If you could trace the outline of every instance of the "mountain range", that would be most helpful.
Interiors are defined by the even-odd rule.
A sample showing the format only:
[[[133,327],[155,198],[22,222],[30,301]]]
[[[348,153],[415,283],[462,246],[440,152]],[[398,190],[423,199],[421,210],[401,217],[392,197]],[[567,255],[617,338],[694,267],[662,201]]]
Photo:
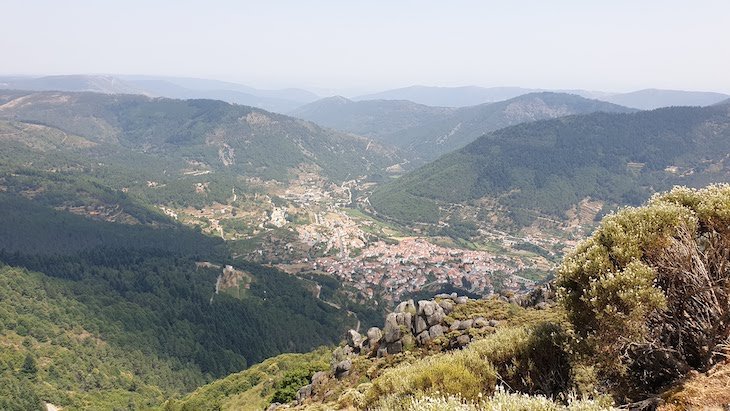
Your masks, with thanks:
[[[600,101],[587,99],[573,94],[543,92],[526,94],[503,101],[459,108],[440,108],[422,105],[403,100],[374,100],[354,101],[339,97],[327,98],[301,107],[290,114],[333,128],[374,138],[402,149],[412,160],[420,162],[432,160],[439,156],[464,146],[487,132],[520,123],[569,115],[596,112],[630,112],[635,110]]]
[[[0,89],[8,89],[42,91],[87,91],[111,94],[143,94],[148,96],[187,99],[198,99],[203,98],[220,100],[232,103],[257,107],[267,110],[285,114],[319,99],[319,95],[300,88],[266,90],[235,83],[208,79],[142,75],[55,75],[51,76],[0,76]],[[471,86],[451,87],[411,86],[351,97],[352,101],[377,100],[406,100],[422,105],[437,107],[465,107],[506,100],[530,93],[549,92],[574,94],[591,99],[596,99],[632,108],[645,110],[671,106],[704,106],[714,104],[730,97],[722,93],[675,90],[648,89],[624,93],[616,93],[575,89],[561,90],[514,87],[486,87]]]
[[[549,91],[554,92],[574,94],[587,98],[596,99],[632,108],[644,110],[673,106],[705,106],[714,104],[730,97],[730,95],[720,93],[676,90],[648,89],[625,93],[615,93],[575,89],[565,90],[557,90],[535,89],[515,87],[494,87],[488,88],[473,86],[449,87],[411,86],[354,97],[353,100],[408,100],[421,104],[435,106],[464,107],[510,99],[524,94]]]
[[[183,99],[214,99],[242,105],[252,106],[275,112],[285,113],[303,104],[314,101],[320,97],[310,92],[299,89],[263,90],[234,83],[214,80],[171,77],[121,75],[117,76],[103,75],[59,75],[39,77],[0,77],[0,89],[8,89],[42,91],[94,92],[109,94],[139,94],[155,97],[163,97]]]

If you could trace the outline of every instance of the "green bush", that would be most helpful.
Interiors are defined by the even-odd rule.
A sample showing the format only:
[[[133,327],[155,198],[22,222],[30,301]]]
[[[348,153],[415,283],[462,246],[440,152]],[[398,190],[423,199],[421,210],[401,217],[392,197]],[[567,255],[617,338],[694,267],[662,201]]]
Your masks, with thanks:
[[[599,373],[612,384],[615,393],[635,397],[671,382],[691,369],[703,370],[720,359],[717,354],[728,335],[727,319],[730,314],[730,273],[728,269],[730,242],[730,185],[715,185],[697,190],[678,187],[668,193],[654,196],[645,207],[628,208],[604,218],[596,232],[565,259],[558,276],[561,301],[587,353],[594,356]]]

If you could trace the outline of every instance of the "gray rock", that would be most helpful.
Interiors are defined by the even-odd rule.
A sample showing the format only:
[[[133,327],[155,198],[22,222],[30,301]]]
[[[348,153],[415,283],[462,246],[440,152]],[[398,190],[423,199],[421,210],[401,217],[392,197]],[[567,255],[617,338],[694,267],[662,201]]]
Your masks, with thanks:
[[[489,319],[488,325],[491,327],[497,327],[499,325],[499,321],[494,319],[490,320]]]
[[[404,325],[406,328],[408,332],[413,333],[414,329],[413,316],[410,312],[403,313],[404,317]]]
[[[432,301],[420,300],[418,304],[417,314],[423,316],[428,317],[434,314],[436,304]]]
[[[386,316],[385,325],[383,331],[383,336],[386,343],[392,343],[401,338],[401,330],[399,325],[396,319],[397,313],[391,313]]]
[[[450,294],[442,293],[441,294],[437,294],[434,298],[439,299],[450,299],[451,297],[451,295]]]
[[[428,325],[425,319],[421,316],[417,316],[415,322],[414,331],[417,335],[424,331],[428,330]]]
[[[455,293],[451,293],[450,296],[452,300],[454,300],[458,297],[457,293],[453,292]]]
[[[312,396],[312,385],[310,384],[299,389],[296,394],[296,400],[297,404],[301,404],[304,400]]]
[[[543,301],[535,305],[535,308],[538,310],[545,310],[549,308],[550,307],[548,303]]]
[[[352,361],[350,360],[346,360],[340,362],[336,364],[334,372],[335,378],[340,379],[345,377],[350,374],[349,373],[352,367]]]
[[[455,300],[456,304],[462,305],[460,304],[465,304],[468,302],[469,298],[465,296],[460,296],[462,297],[457,297]]]
[[[471,339],[469,335],[468,334],[464,334],[457,337],[456,342],[459,347],[462,347],[468,345]]]
[[[425,345],[432,340],[428,330],[422,332],[417,335],[416,340],[420,346],[424,346]]]
[[[429,330],[429,336],[430,336],[432,340],[440,336],[443,336],[443,328],[441,325],[437,324],[438,325],[433,325]]]
[[[474,319],[473,323],[473,327],[482,328],[488,326],[488,321],[482,317],[477,317],[479,318]]]
[[[438,304],[444,311],[447,315],[453,312],[454,306],[454,305],[453,301],[449,300],[441,300]]]
[[[266,411],[275,411],[281,407],[283,405],[277,402],[269,405],[270,406],[266,408]]]
[[[412,299],[410,300],[404,301],[399,304],[394,311],[394,312],[399,313],[408,313],[415,314],[416,312],[415,304],[413,300]]]
[[[377,351],[376,356],[377,358],[381,358],[387,355],[387,350],[386,346],[382,345]]]
[[[455,320],[451,325],[449,328],[451,331],[458,330],[461,324],[462,323],[458,320]]]
[[[347,336],[347,344],[354,349],[355,352],[359,352],[361,348],[363,343],[363,339],[361,335],[356,331],[352,329],[348,331]]]
[[[367,330],[367,339],[371,348],[374,348],[374,345],[378,343],[382,339],[383,335],[382,331],[377,327],[373,327]]]
[[[326,383],[329,378],[327,373],[323,371],[318,371],[313,374],[312,379],[311,388],[312,386],[312,393],[315,394],[321,391],[322,388]]]
[[[399,353],[403,351],[403,345],[400,339],[388,345],[387,349],[387,353],[390,354],[395,354]]]
[[[438,305],[434,304],[433,313],[430,315],[426,315],[426,320],[429,325],[433,325],[440,324],[443,320],[446,314],[445,314],[443,309]]]
[[[469,319],[466,320],[462,321],[461,321],[458,328],[460,330],[467,330],[473,327],[473,320]]]

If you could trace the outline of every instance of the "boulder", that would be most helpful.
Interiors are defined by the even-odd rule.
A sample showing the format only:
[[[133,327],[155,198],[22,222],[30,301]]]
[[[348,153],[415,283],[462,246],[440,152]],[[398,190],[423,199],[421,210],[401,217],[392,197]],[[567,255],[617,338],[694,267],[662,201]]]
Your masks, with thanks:
[[[460,296],[462,297],[457,297],[455,300],[456,304],[462,305],[460,304],[465,304],[468,302],[469,298],[465,296]]]
[[[405,301],[404,301],[399,304],[394,311],[394,312],[399,313],[408,313],[415,314],[416,310],[414,301],[412,299]]]
[[[472,328],[474,320],[468,319],[467,320],[461,321],[459,325],[458,330],[467,330],[471,328]]]
[[[346,360],[340,362],[336,364],[334,371],[334,374],[337,379],[340,379],[345,377],[350,374],[349,373],[352,367],[352,361],[350,360]]]
[[[425,319],[421,316],[416,316],[416,318],[414,328],[414,333],[417,335],[424,331],[428,330],[428,325]]]
[[[497,327],[499,325],[499,321],[494,319],[490,319],[492,320],[489,320],[488,325],[491,327]]]
[[[383,338],[386,343],[392,343],[401,338],[401,330],[396,318],[397,314],[395,313],[391,313],[386,316],[385,325],[383,331]]]
[[[424,346],[425,345],[431,341],[431,337],[428,330],[427,330],[420,333],[416,336],[416,340],[417,342],[420,346]]]
[[[315,394],[321,391],[324,386],[329,378],[327,373],[323,371],[318,371],[313,374],[311,381],[312,394]]]
[[[366,334],[368,343],[371,349],[373,349],[377,343],[379,343],[383,336],[383,334],[381,330],[377,327],[373,327],[369,329],[368,330]]]
[[[408,332],[413,333],[414,330],[413,315],[409,312],[403,314],[404,318],[403,320],[404,324],[403,324]]]
[[[432,316],[434,312],[437,305],[437,304],[432,301],[420,300],[418,304],[417,314],[421,316],[427,317]]]
[[[303,401],[308,398],[312,396],[312,385],[310,384],[299,389],[296,394],[296,400],[297,404],[302,404]]]
[[[474,319],[473,323],[473,327],[479,328],[483,328],[487,326],[488,326],[488,321],[482,317],[477,317],[479,318]]]
[[[381,358],[387,355],[387,349],[385,345],[381,345],[378,349],[376,355],[377,358]]]
[[[363,339],[361,335],[357,331],[350,329],[347,334],[347,344],[354,349],[355,352],[359,352],[361,348],[363,343]]]
[[[449,300],[440,300],[438,304],[448,316],[452,311],[453,313],[454,305],[453,301]]]
[[[467,334],[462,334],[464,335],[459,335],[456,340],[457,345],[460,347],[462,347],[468,345],[471,339],[469,335]]]
[[[427,315],[426,320],[429,325],[433,325],[440,324],[443,320],[446,315],[443,309],[438,305],[434,304],[433,312],[431,315]]]
[[[450,294],[450,298],[453,300],[454,300],[458,297],[457,293],[454,292]]]
[[[403,345],[401,340],[399,340],[387,345],[387,353],[393,355],[391,354],[396,354],[402,352],[403,350]]]
[[[439,324],[437,324],[432,326],[429,330],[429,336],[430,336],[432,340],[440,336],[443,336],[443,327]]]

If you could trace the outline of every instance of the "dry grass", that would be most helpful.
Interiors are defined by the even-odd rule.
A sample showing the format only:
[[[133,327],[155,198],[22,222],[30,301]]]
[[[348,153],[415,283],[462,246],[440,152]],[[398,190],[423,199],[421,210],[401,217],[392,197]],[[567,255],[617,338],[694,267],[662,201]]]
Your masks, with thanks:
[[[706,373],[691,372],[683,381],[667,392],[662,396],[666,403],[659,407],[659,411],[702,410],[726,410],[730,405],[730,362],[726,362],[716,366]]]

